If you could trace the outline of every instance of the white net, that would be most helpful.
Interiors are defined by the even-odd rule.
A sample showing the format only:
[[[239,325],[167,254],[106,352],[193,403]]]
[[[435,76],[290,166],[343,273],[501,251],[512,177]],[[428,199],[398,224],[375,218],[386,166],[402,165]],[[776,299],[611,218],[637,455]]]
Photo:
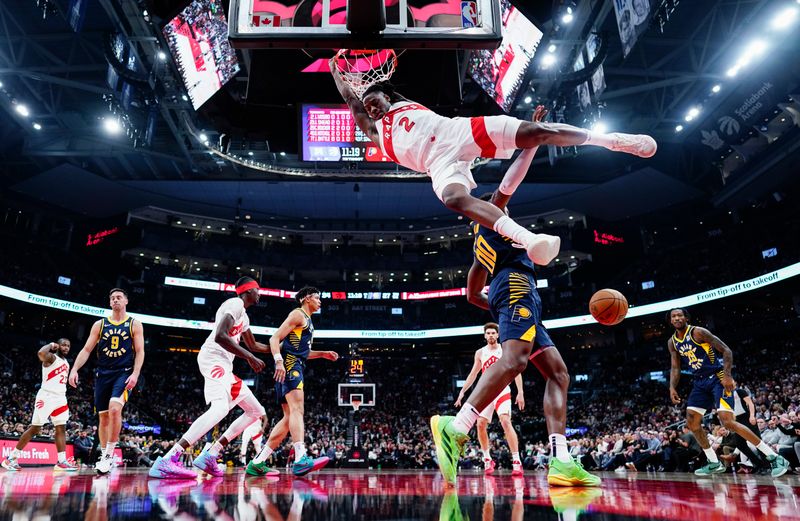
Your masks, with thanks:
[[[390,49],[374,50],[354,50],[342,49],[336,54],[337,66],[340,76],[351,88],[358,97],[362,98],[365,91],[374,84],[390,79],[397,65],[397,56],[394,50]]]

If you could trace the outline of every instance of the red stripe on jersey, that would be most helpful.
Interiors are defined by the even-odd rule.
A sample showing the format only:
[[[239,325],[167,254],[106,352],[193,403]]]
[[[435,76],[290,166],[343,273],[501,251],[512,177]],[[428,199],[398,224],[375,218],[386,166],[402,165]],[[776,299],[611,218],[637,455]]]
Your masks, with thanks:
[[[418,104],[410,104],[388,112],[384,116],[382,121],[383,125],[383,130],[382,139],[384,151],[386,154],[393,162],[398,163],[394,150],[392,139],[393,139],[393,122],[395,116],[403,112],[411,110],[430,110],[423,106]]]
[[[494,158],[497,152],[497,148],[489,136],[487,131],[484,117],[471,118],[471,129],[474,140],[481,150],[481,157],[490,158]]]
[[[499,410],[500,405],[506,401],[512,400],[511,399],[511,394],[509,393],[504,395],[497,399],[496,403],[495,404],[495,410]]]
[[[238,377],[234,375],[234,379],[235,379],[234,383],[232,386],[231,391],[231,395],[232,399],[236,399],[238,396],[241,390],[242,384],[242,380]]]
[[[49,417],[55,417],[60,415],[68,410],[68,405],[64,405],[52,411],[52,412]]]
[[[62,363],[59,367],[56,368],[49,372],[47,377],[46,380],[49,380],[62,373],[66,372],[67,364]]]
[[[263,433],[259,432],[250,439],[255,440],[261,437]]]

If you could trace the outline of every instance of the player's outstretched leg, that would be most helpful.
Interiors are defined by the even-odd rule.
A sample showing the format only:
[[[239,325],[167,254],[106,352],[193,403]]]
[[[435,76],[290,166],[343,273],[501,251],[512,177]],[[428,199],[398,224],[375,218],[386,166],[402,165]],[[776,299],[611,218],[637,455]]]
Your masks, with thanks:
[[[455,430],[452,425],[456,417],[450,416],[442,416],[436,415],[430,418],[431,429],[436,450],[437,459],[440,470],[445,480],[448,484],[455,485],[457,476],[457,469],[459,460],[469,436]]]
[[[600,146],[610,150],[627,153],[644,158],[652,157],[657,152],[657,143],[651,136],[638,134],[612,133],[606,134],[583,129],[566,124],[523,121],[516,133],[516,144],[518,148],[530,148],[541,145],[570,146],[578,146],[591,145]]]

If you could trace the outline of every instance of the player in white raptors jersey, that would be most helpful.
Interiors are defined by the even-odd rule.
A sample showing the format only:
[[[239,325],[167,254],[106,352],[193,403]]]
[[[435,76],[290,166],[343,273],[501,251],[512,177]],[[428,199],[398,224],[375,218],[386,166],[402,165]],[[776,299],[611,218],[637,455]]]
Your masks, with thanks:
[[[604,134],[564,124],[524,121],[508,116],[464,118],[449,118],[436,114],[418,103],[411,102],[396,92],[389,82],[377,83],[368,88],[360,100],[339,72],[335,57],[329,64],[337,89],[347,104],[359,128],[396,163],[410,169],[428,173],[437,196],[447,207],[504,236],[523,246],[534,263],[547,266],[557,255],[560,247],[560,238],[543,234],[535,234],[520,226],[496,206],[469,195],[476,186],[470,168],[472,161],[479,157],[509,159],[516,149],[530,149],[543,144],[559,146],[594,145],[643,157],[652,157],[658,147],[651,136],[615,133]]]
[[[2,467],[10,471],[17,471],[22,470],[17,461],[28,442],[41,431],[41,428],[49,418],[55,427],[55,441],[58,457],[58,461],[54,467],[55,471],[78,471],[78,466],[66,458],[66,423],[69,418],[69,412],[66,396],[66,385],[70,367],[65,357],[70,352],[71,342],[64,337],[55,342],[49,343],[38,350],[38,357],[42,364],[42,382],[41,387],[36,396],[31,424],[23,434],[9,457],[2,461]]]
[[[243,465],[247,462],[246,457],[249,444],[252,441],[256,454],[260,452],[264,441],[263,433],[265,428],[266,415],[261,420],[253,423],[244,430],[242,434],[240,458]]]
[[[490,475],[495,471],[495,463],[492,459],[487,428],[496,410],[504,431],[509,448],[512,454],[512,475],[522,475],[523,471],[519,453],[519,444],[517,435],[511,422],[511,388],[507,385],[491,403],[482,410],[477,421],[477,429],[479,442],[483,455],[485,474]],[[484,335],[487,345],[477,350],[474,359],[474,364],[454,405],[460,407],[466,392],[472,385],[480,373],[484,372],[501,358],[503,354],[502,346],[498,343],[499,329],[498,324],[490,322],[484,325]],[[524,410],[525,405],[522,379],[521,374],[515,377],[517,392],[516,404],[520,410]]]
[[[269,347],[256,341],[249,328],[250,322],[245,310],[259,301],[259,284],[252,278],[242,277],[235,284],[237,296],[226,300],[217,311],[215,318],[215,327],[201,348],[198,358],[198,365],[205,380],[204,393],[209,409],[192,423],[189,429],[165,456],[157,458],[149,472],[150,477],[196,479],[196,473],[180,465],[182,453],[191,446],[227,416],[228,412],[237,405],[243,409],[244,414],[235,420],[214,444],[194,459],[193,464],[196,468],[214,476],[221,476],[224,472],[217,462],[218,454],[246,428],[266,415],[265,411],[248,387],[233,371],[233,359],[237,357],[244,358],[255,372],[261,372],[266,365],[251,352],[269,353]],[[247,349],[240,347],[240,340],[244,341]]]

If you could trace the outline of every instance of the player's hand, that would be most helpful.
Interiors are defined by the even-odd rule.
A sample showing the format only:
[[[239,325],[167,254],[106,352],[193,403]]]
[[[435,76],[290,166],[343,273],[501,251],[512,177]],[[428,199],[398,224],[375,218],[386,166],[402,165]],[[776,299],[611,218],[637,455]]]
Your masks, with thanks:
[[[276,363],[274,374],[274,380],[280,383],[284,382],[286,373],[286,371],[282,361],[280,363]]]
[[[52,353],[56,353],[59,349],[59,344],[56,342],[52,342],[50,345],[50,352]]]
[[[672,388],[670,388],[670,397],[673,404],[678,404],[682,401],[676,389]]]
[[[251,356],[246,359],[249,365],[256,373],[260,373],[265,367],[265,363],[255,356]]]
[[[76,388],[79,380],[78,375],[76,371],[72,370],[69,375],[68,382],[71,387]]]
[[[126,379],[126,390],[130,390],[134,389],[138,382],[138,378],[139,374],[134,372]]]
[[[536,122],[540,122],[544,120],[548,113],[547,109],[542,105],[537,105],[535,109],[532,117],[532,121]]]
[[[524,410],[525,404],[524,396],[522,394],[518,394],[515,402],[519,410],[522,411]]]
[[[722,379],[722,384],[724,388],[727,393],[732,393],[734,390],[736,386],[735,382],[731,376],[724,376]]]
[[[454,404],[456,407],[460,407],[463,399],[463,394],[460,394]]]
[[[339,357],[338,353],[334,351],[328,351],[324,352],[323,357],[331,361],[336,361],[340,358]]]
[[[330,58],[328,64],[329,62],[329,67],[330,71],[332,74],[336,74],[338,70],[337,61],[337,57],[335,56],[331,58]]]
[[[756,417],[751,415],[749,418],[749,423],[752,425],[756,425],[757,422]]]

